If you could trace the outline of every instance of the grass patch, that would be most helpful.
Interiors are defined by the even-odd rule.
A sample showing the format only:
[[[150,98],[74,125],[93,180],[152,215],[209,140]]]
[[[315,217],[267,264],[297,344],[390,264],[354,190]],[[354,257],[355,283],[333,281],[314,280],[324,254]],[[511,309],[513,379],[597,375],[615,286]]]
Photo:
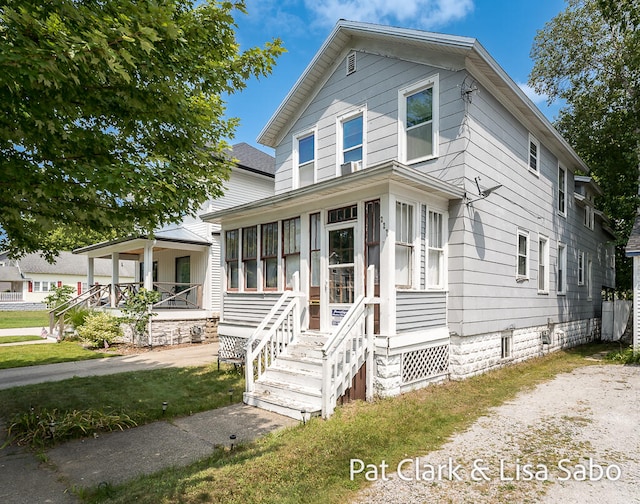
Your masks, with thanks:
[[[606,354],[605,359],[614,362],[625,364],[640,364],[640,351],[635,352],[631,346],[624,349],[621,348],[610,352]]]
[[[42,340],[41,336],[0,336],[0,344],[15,343],[30,342],[28,341]]]
[[[53,344],[31,345],[24,345],[0,347],[0,369],[4,369],[57,363],[101,358],[112,356],[107,354],[94,352],[86,349],[76,342],[63,342]],[[0,342],[5,340],[0,338]]]
[[[233,402],[241,402],[244,380],[242,375],[225,366],[219,371],[212,365],[205,367],[173,368],[115,374],[96,377],[78,377],[61,381],[29,385],[0,391],[3,416],[7,424],[18,423],[40,429],[38,418],[46,419],[46,426],[50,420],[62,423],[70,416],[88,427],[84,434],[78,429],[57,430],[56,441],[65,440],[63,432],[69,432],[67,438],[92,434],[91,421],[85,420],[89,416],[102,418],[106,415],[118,415],[122,418],[127,418],[137,425],[218,408],[230,404],[228,389],[234,389]],[[35,445],[45,444],[52,440],[46,440],[47,433],[45,428],[42,438]],[[168,404],[166,414],[162,413],[162,404],[166,400]]]
[[[186,468],[173,468],[117,486],[110,487],[108,492],[84,490],[81,497],[90,503],[202,503],[344,503],[353,498],[356,492],[368,484],[363,477],[350,481],[349,474],[350,459],[357,458],[379,464],[383,459],[393,468],[404,458],[425,454],[440,447],[454,434],[468,427],[481,416],[521,392],[564,372],[596,363],[583,358],[603,349],[603,345],[586,345],[576,349],[554,353],[458,382],[451,382],[371,403],[356,402],[337,409],[333,417],[327,421],[315,419],[306,424],[275,433],[231,452],[220,450],[210,457]]]
[[[12,328],[35,327],[49,327],[49,315],[48,311],[42,310],[40,311],[3,311],[0,320],[0,329]]]

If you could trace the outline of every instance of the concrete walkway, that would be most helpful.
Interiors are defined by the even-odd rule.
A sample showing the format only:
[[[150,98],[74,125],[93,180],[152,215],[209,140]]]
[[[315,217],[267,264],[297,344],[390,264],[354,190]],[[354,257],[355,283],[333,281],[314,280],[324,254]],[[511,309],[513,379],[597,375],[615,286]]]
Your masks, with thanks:
[[[87,439],[71,441],[46,451],[47,463],[41,463],[32,452],[20,447],[10,446],[0,450],[0,502],[4,504],[27,504],[40,503],[63,504],[80,502],[68,490],[73,487],[90,487],[104,482],[114,484],[122,483],[139,475],[153,473],[165,467],[186,465],[209,455],[220,445],[229,446],[231,434],[236,436],[236,443],[255,439],[274,430],[297,424],[295,420],[248,406],[236,404],[223,408],[167,421],[162,421],[120,432],[114,432]],[[216,344],[195,344],[186,348],[149,352],[139,355],[7,370],[0,370],[0,388],[5,388],[78,376],[101,375],[133,370],[152,369],[171,366],[197,366],[215,362]]]

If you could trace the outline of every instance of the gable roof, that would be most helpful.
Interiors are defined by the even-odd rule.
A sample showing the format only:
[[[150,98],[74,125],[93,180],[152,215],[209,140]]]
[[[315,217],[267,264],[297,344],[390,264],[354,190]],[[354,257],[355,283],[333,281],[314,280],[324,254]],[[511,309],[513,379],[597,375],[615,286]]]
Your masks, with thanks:
[[[253,172],[273,178],[275,177],[275,158],[268,154],[246,143],[242,143],[234,144],[230,150],[229,154],[236,160],[236,166],[247,171]]]
[[[367,23],[340,20],[259,135],[258,142],[268,147],[276,147],[292,125],[350,50],[354,50],[407,59],[422,64],[427,64],[455,70],[467,69],[479,83],[487,89],[548,148],[572,170],[576,168],[589,173],[589,168],[541,112],[475,38],[448,35],[412,29],[407,29]]]

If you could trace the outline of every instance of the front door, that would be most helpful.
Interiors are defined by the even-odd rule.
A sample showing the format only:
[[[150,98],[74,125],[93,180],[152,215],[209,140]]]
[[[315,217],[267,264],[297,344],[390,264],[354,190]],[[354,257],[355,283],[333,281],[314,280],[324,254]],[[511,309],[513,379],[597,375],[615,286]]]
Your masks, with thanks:
[[[328,230],[328,298],[330,314],[330,326],[337,326],[349,309],[355,298],[355,260],[354,239],[355,231],[354,224],[332,228]]]

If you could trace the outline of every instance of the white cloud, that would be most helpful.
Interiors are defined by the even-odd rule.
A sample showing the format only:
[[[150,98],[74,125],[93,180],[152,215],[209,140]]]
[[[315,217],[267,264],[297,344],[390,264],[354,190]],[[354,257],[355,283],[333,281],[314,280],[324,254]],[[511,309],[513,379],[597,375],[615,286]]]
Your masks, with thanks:
[[[518,85],[528,98],[532,100],[536,105],[546,104],[547,100],[548,100],[548,96],[544,94],[539,94],[530,86],[526,83],[518,83]]]
[[[433,29],[463,18],[474,10],[474,0],[330,0],[305,0],[305,4],[308,10],[316,15],[318,24],[333,25],[340,19],[386,24],[401,24],[401,26],[425,29]]]

